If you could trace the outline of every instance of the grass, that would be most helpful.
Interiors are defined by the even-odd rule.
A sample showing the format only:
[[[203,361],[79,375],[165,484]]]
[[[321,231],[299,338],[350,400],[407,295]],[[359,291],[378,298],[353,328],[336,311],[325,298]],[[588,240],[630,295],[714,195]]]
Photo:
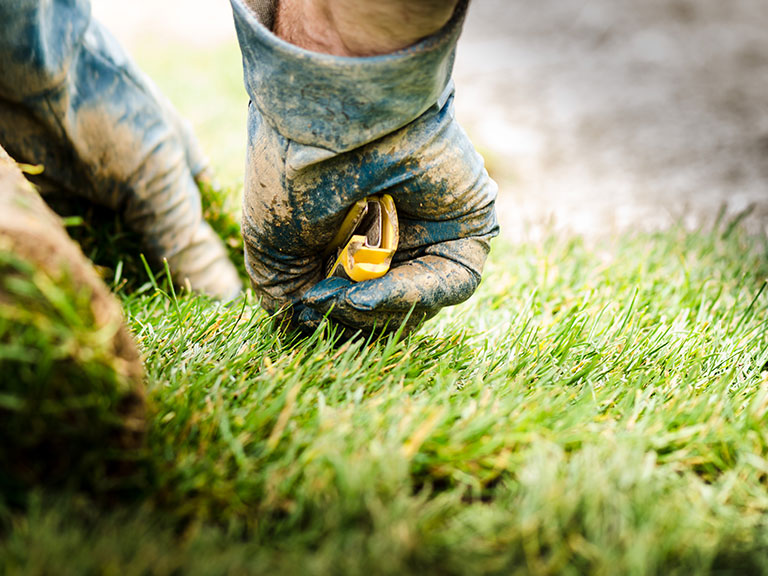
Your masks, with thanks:
[[[131,491],[134,472],[138,477],[137,489],[143,488],[143,464],[137,464],[141,442],[140,424],[142,411],[135,391],[139,383],[136,353],[121,348],[125,334],[118,333],[120,313],[108,317],[103,308],[97,317],[91,305],[93,293],[64,272],[53,274],[38,268],[7,251],[0,251],[0,422],[0,435],[3,439],[0,449],[0,506],[22,504],[28,485],[88,487],[91,491]]]
[[[768,293],[768,251],[765,241],[723,221],[706,230],[628,235],[598,246],[550,234],[539,244],[509,245],[496,241],[481,289],[468,303],[445,311],[409,340],[337,345],[327,327],[306,340],[291,341],[248,295],[226,307],[199,296],[177,295],[161,282],[156,290],[136,258],[107,250],[97,231],[84,225],[76,231],[123,301],[129,323],[145,355],[150,421],[143,488],[134,500],[105,500],[78,493],[33,489],[22,508],[0,500],[0,573],[15,574],[510,574],[768,574]],[[164,89],[176,87],[182,110],[202,125],[186,86],[206,71],[185,79],[163,59],[151,61]],[[235,252],[240,247],[227,199],[206,193],[208,209]],[[227,147],[210,144],[235,138],[225,131],[203,139],[226,174]],[[186,54],[187,61],[206,62],[204,55]],[[238,99],[234,82],[226,97]]]
[[[25,512],[5,511],[0,556],[8,573],[149,573],[456,574],[493,573],[575,574],[766,573],[768,553],[768,419],[766,246],[737,229],[715,232],[673,231],[622,238],[609,248],[588,247],[578,240],[550,237],[541,245],[496,246],[481,291],[466,304],[444,312],[411,339],[336,347],[329,331],[292,343],[248,297],[225,308],[204,298],[145,288],[122,296],[131,325],[144,352],[150,398],[149,476],[140,500],[117,508],[96,506],[84,497],[34,493]]]

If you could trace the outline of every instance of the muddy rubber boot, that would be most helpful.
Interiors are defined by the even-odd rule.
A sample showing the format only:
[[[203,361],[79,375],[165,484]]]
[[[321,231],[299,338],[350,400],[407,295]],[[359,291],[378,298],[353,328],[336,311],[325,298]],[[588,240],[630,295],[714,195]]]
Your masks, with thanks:
[[[141,459],[146,423],[142,365],[137,348],[124,323],[121,308],[76,244],[69,238],[60,221],[21,174],[13,160],[0,147],[0,471],[0,498],[12,501],[32,485],[86,488],[99,492],[132,489],[141,483]]]
[[[467,300],[479,285],[491,238],[498,233],[495,206],[497,187],[488,175],[482,159],[454,117],[452,72],[455,50],[468,4],[460,1],[451,19],[440,31],[401,51],[372,57],[341,57],[309,51],[284,41],[271,32],[276,2],[267,0],[230,0],[242,54],[246,89],[249,95],[248,142],[242,225],[247,269],[254,289],[266,310],[293,309],[292,319],[311,329],[326,315],[347,331],[369,333],[414,329],[442,308]],[[366,196],[389,194],[395,201],[399,222],[399,243],[390,270],[380,278],[355,283],[339,278],[325,279],[326,262],[323,256],[352,206]]]
[[[158,262],[165,258],[177,283],[227,300],[237,295],[242,285],[221,241],[203,218],[196,178],[204,172],[207,164],[190,129],[151,82],[129,58],[105,28],[91,18],[89,0],[0,0],[0,142],[17,161],[44,166],[44,170],[36,182],[48,185],[68,195],[79,196],[117,211],[131,228],[140,233],[149,255]]]

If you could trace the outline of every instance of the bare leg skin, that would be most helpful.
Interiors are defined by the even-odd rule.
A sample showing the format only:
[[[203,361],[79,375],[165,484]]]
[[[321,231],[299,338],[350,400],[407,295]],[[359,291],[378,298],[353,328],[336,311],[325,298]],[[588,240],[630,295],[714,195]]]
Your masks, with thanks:
[[[409,46],[441,29],[451,17],[459,0],[279,0],[274,32],[281,38],[300,47],[317,52],[341,56],[360,57],[390,53]]]

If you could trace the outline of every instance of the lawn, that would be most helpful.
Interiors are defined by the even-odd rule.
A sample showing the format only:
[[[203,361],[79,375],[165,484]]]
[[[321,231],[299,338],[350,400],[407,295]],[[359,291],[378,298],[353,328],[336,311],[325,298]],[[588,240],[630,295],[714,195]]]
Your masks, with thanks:
[[[248,295],[226,307],[202,297],[174,294],[160,278],[150,280],[139,266],[103,261],[108,281],[130,273],[131,286],[118,289],[130,326],[144,354],[151,426],[142,460],[146,473],[137,494],[118,500],[33,490],[22,508],[0,505],[0,573],[53,574],[627,574],[768,573],[768,293],[768,248],[763,238],[748,236],[736,222],[716,220],[702,230],[631,234],[598,244],[552,234],[535,244],[495,242],[482,286],[468,303],[446,310],[409,339],[338,344],[327,326],[303,341],[285,335]],[[218,227],[234,238],[230,221],[222,217]]]

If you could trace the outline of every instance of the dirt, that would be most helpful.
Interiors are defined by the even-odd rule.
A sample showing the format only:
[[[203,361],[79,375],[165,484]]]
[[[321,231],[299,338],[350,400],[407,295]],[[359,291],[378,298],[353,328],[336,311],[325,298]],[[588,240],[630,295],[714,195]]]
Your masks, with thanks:
[[[594,236],[640,227],[657,228],[680,222],[692,227],[712,221],[722,205],[731,217],[754,204],[749,226],[763,232],[768,226],[768,33],[768,0],[539,0],[535,5],[521,0],[474,0],[459,48],[456,68],[457,114],[478,147],[488,157],[490,169],[501,185],[499,204],[503,233],[511,239],[534,235],[548,226]],[[157,1],[94,0],[94,11],[126,41],[150,30],[193,43],[235,42],[228,2],[168,0],[159,14]]]
[[[657,228],[677,222],[695,226],[712,221],[722,205],[730,217],[755,204],[749,226],[763,231],[768,223],[768,33],[768,0],[541,0],[534,6],[521,0],[477,0],[472,7],[456,65],[459,113],[479,146],[490,151],[491,167],[502,182],[501,210],[507,234],[514,237],[526,234],[525,222],[532,223],[534,232],[546,223],[589,235],[640,227]]]

